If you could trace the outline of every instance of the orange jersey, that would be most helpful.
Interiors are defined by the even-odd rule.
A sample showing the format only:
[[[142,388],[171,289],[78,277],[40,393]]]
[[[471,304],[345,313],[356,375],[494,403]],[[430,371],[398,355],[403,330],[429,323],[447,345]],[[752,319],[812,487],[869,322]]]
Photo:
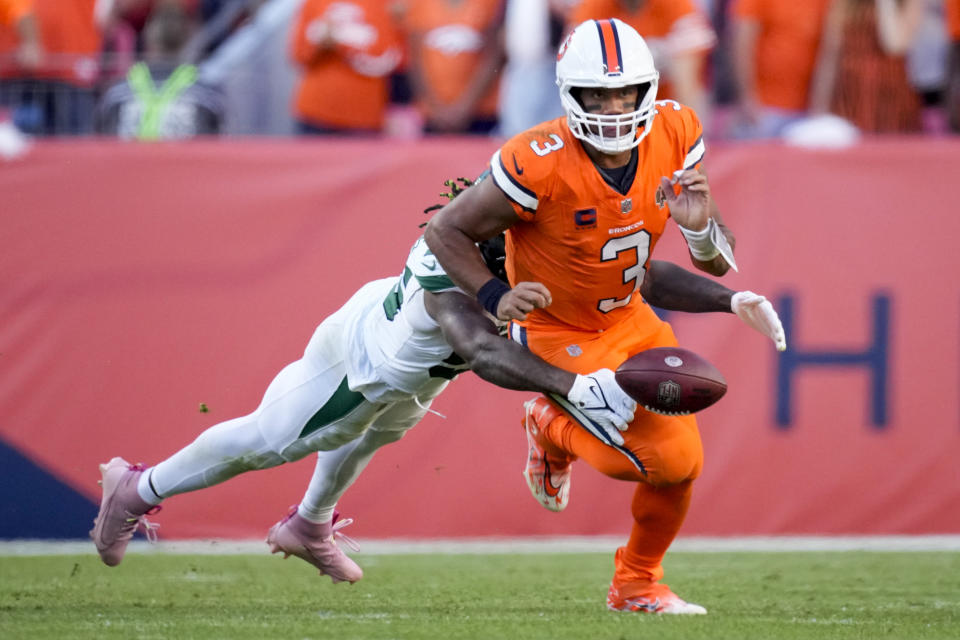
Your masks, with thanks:
[[[671,51],[705,50],[713,46],[717,40],[707,17],[693,0],[650,0],[640,3],[636,9],[631,9],[618,0],[582,0],[570,13],[568,17],[569,30],[588,19],[617,18],[630,25],[646,40],[662,41],[663,45]]]
[[[716,36],[706,15],[692,0],[649,0],[639,3],[636,9],[631,9],[619,0],[583,0],[571,10],[568,19],[568,32],[587,19],[617,18],[634,28],[645,40],[657,59],[679,54],[698,52],[705,54],[716,42]],[[661,77],[658,93],[659,98],[673,98],[673,88],[661,69]]]
[[[13,26],[24,16],[30,13],[33,4],[33,0],[0,0],[0,26]]]
[[[507,231],[507,271],[511,282],[538,281],[549,287],[553,300],[551,306],[531,312],[525,325],[594,331],[606,329],[636,313],[648,313],[652,321],[657,317],[637,294],[651,254],[666,225],[670,212],[657,195],[661,177],[671,177],[675,171],[699,166],[704,154],[701,123],[692,110],[673,101],[659,101],[650,131],[637,148],[637,166],[632,184],[624,195],[607,183],[562,118],[546,122],[513,137],[496,152],[491,161],[491,178],[509,199],[522,220]]]
[[[949,37],[953,42],[960,41],[960,0],[945,0],[946,25]]]
[[[102,44],[102,36],[94,20],[94,7],[96,0],[32,0],[33,10],[39,29],[40,38],[45,54],[45,67],[32,75],[62,80],[76,85],[89,86],[96,80],[99,73],[99,60]],[[19,37],[15,30],[5,29],[0,31],[0,76],[17,76],[21,73],[17,67],[2,63],[3,59],[18,47]]]
[[[430,91],[439,102],[447,105],[456,103],[467,89],[481,59],[482,52],[495,28],[502,20],[503,0],[463,0],[457,3],[446,0],[412,0],[409,4],[405,25],[410,32],[416,33],[421,44],[420,58],[425,81]],[[494,116],[497,111],[497,97],[498,83],[494,81],[476,107],[475,116]]]
[[[382,127],[389,98],[389,75],[399,63],[402,56],[402,40],[385,4],[380,0],[353,0],[349,2],[329,0],[306,0],[292,29],[292,56],[304,69],[294,100],[293,109],[297,118],[320,125],[375,130]],[[332,49],[321,52],[308,36],[308,32],[324,23],[330,26],[336,44]]]
[[[792,0],[734,0],[731,6],[732,16],[737,20],[755,21],[760,28],[755,51],[755,82],[758,96],[763,105],[792,110],[806,110],[808,106],[808,93],[817,58],[819,44],[829,0],[810,0],[803,2]]]

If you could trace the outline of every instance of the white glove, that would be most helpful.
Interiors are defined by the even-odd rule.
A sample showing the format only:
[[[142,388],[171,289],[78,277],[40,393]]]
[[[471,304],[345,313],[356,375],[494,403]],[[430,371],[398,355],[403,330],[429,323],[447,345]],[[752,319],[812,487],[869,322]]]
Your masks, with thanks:
[[[598,426],[611,441],[619,445],[623,444],[623,438],[618,431],[625,431],[633,419],[637,404],[619,385],[616,381],[614,372],[608,369],[601,369],[590,374],[577,376],[567,398],[573,406]]]
[[[780,320],[773,306],[764,296],[756,294],[750,291],[742,291],[734,294],[731,299],[731,310],[747,325],[770,338],[775,344],[777,350],[783,352],[786,348],[786,343],[784,330]]]

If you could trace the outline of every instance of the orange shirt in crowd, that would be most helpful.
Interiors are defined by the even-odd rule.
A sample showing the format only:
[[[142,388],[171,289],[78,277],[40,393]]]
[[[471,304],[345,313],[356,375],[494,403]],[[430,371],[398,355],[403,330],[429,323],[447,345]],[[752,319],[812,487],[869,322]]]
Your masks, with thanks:
[[[960,41],[960,0],[945,0],[945,6],[947,29],[950,40],[955,41]]]
[[[694,52],[707,52],[716,43],[716,36],[708,19],[692,0],[649,0],[638,3],[638,8],[631,10],[625,3],[618,0],[582,0],[568,15],[568,31],[587,19],[617,18],[634,28],[645,40],[658,61],[673,55]],[[675,98],[669,79],[665,80],[664,69],[659,69],[661,76],[657,95],[658,99]]]
[[[86,86],[93,84],[99,73],[99,56],[102,45],[102,37],[94,19],[94,7],[97,0],[33,0],[34,12],[38,25],[40,38],[45,54],[44,68],[32,75],[65,81],[75,85]],[[20,75],[19,70],[8,62],[17,47],[19,38],[15,30],[5,28],[0,30],[0,75],[7,77]]]
[[[0,26],[9,27],[13,27],[25,15],[29,13],[32,8],[33,0],[0,0]]]
[[[382,128],[389,97],[389,76],[402,59],[402,41],[384,0],[306,0],[294,25],[292,37],[292,57],[303,69],[303,75],[295,96],[293,108],[296,117],[303,122],[336,128],[378,130]],[[328,31],[328,46],[322,48],[315,43],[322,38],[323,31]]]
[[[501,0],[462,0],[456,3],[445,0],[409,0],[406,27],[422,45],[419,55],[425,82],[433,96],[440,102],[448,105],[456,102],[468,85],[479,63],[487,39],[502,21],[503,7]],[[497,112],[497,82],[493,82],[489,90],[477,105],[474,117],[495,117]]]
[[[33,9],[33,0],[0,0],[0,77],[9,77],[18,75],[16,62],[14,57],[19,41],[19,35],[17,24],[21,19]]]
[[[731,10],[735,19],[758,22],[760,29],[755,51],[755,80],[758,99],[763,105],[796,111],[802,111],[808,108],[809,88],[816,61],[826,13],[830,0],[734,0]]]

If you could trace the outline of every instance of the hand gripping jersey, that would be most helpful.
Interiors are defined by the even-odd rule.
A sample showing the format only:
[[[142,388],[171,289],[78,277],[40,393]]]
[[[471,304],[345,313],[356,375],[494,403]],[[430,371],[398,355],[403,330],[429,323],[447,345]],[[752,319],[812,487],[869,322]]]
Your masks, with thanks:
[[[344,314],[338,321],[344,327],[347,352],[345,359],[349,389],[362,393],[370,402],[389,402],[414,396],[429,383],[435,383],[437,378],[449,380],[466,368],[463,360],[456,355],[444,339],[438,324],[427,312],[424,303],[424,293],[457,290],[421,237],[412,247],[401,276],[372,282],[361,288],[335,315]]]
[[[672,177],[675,171],[699,166],[704,154],[701,125],[694,111],[671,100],[657,101],[657,113],[650,124],[651,129],[638,146],[635,176],[627,175],[621,185],[629,185],[623,194],[606,180],[571,133],[564,118],[545,122],[512,138],[491,157],[491,178],[510,200],[522,220],[507,231],[507,270],[510,282],[537,281],[547,285],[554,301],[548,308],[532,311],[524,325],[531,327],[542,325],[596,331],[611,327],[631,313],[646,312],[655,320],[655,315],[637,294],[653,249],[664,230],[670,212],[658,192],[661,176]]]

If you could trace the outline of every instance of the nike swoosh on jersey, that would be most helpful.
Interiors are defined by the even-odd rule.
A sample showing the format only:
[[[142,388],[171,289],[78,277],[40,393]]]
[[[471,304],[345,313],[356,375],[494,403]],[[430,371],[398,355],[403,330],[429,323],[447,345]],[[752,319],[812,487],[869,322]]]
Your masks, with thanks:
[[[434,259],[429,262],[425,260],[421,260],[421,265],[425,267],[429,270],[433,270],[437,268],[437,263],[436,259]]]
[[[513,157],[513,161],[515,169],[517,175],[522,175],[525,171],[521,168],[520,168],[517,162],[515,154],[511,157]]]

